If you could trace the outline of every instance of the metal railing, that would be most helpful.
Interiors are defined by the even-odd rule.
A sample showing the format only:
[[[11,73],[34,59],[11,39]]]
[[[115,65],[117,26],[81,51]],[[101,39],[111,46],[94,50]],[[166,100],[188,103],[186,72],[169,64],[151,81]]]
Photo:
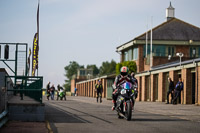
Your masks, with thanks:
[[[42,93],[43,81],[43,77],[39,76],[6,76],[5,81],[6,87],[8,92],[9,91],[15,92],[14,93],[14,95],[20,94],[21,100],[23,100],[23,96],[27,96],[35,100],[40,102],[41,104],[42,102]],[[10,88],[8,84],[8,79],[13,79],[13,77],[16,81],[15,85],[13,85],[13,89],[10,89]]]

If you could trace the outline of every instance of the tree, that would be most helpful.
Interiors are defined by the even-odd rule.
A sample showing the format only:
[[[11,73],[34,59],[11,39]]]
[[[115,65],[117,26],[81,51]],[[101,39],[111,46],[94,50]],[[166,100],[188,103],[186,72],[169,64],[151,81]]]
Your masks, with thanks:
[[[65,84],[63,86],[65,89],[65,91],[70,91],[71,89],[71,82],[70,84],[69,80],[65,80]]]
[[[70,63],[67,67],[66,65],[65,68],[64,67],[66,74],[65,75],[67,78],[67,80],[68,78],[71,82],[72,76],[77,74],[77,70],[80,68],[84,68],[84,66],[80,66],[76,61],[70,61]]]
[[[122,66],[122,63],[117,63],[116,66],[116,75],[119,75],[120,74],[120,70]]]
[[[99,70],[97,66],[95,65],[87,65],[87,69],[93,69],[93,75],[95,76],[99,74]]]
[[[65,73],[65,75],[67,79],[66,81],[65,79],[65,83],[64,86],[67,91],[70,91],[71,87],[71,82],[73,75],[76,75],[77,74],[77,70],[80,68],[84,68],[85,67],[80,65],[75,61],[70,61],[70,64],[64,67],[66,75]]]
[[[133,72],[137,72],[137,67],[135,62],[133,61],[124,61],[126,62],[118,63],[116,66],[116,73],[117,75],[120,74],[120,70],[122,66],[127,66],[129,69],[129,75],[133,70]]]
[[[101,67],[100,68],[100,75],[106,75],[115,73],[116,63],[114,60],[111,60],[111,62],[105,61],[107,62],[103,62]]]

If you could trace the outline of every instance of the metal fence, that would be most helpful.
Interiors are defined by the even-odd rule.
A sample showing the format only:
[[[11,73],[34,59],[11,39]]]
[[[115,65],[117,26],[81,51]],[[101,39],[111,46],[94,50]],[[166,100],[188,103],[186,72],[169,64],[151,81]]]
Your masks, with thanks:
[[[7,89],[8,93],[10,91],[14,92],[14,95],[20,94],[21,100],[23,100],[23,96],[27,96],[34,99],[34,100],[38,101],[42,103],[42,93],[43,81],[43,77],[36,76],[38,77],[32,76],[6,76],[6,88],[7,86],[7,80],[10,79],[14,79],[16,83],[13,87],[13,89]]]

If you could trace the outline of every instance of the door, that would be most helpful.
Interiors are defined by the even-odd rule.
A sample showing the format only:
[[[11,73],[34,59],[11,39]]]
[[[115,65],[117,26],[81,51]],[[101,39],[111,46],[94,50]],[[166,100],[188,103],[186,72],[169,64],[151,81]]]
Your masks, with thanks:
[[[113,90],[112,86],[114,82],[114,79],[107,79],[107,96],[106,94],[107,99],[112,99],[112,96]]]
[[[154,92],[155,96],[155,101],[159,100],[158,99],[158,74],[156,74],[155,77],[155,94]]]
[[[146,90],[146,100],[149,101],[150,101],[150,85],[151,87],[150,80],[150,76],[147,76],[146,79],[146,88],[145,86]]]
[[[195,83],[196,85],[195,77],[195,73],[192,73],[192,104],[195,104]]]

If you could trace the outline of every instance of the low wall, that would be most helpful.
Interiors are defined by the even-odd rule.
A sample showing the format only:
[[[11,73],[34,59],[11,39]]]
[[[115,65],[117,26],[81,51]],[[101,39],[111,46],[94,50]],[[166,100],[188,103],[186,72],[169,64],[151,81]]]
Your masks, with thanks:
[[[41,122],[45,121],[45,106],[46,105],[38,103],[40,104],[10,104],[8,105],[9,115],[8,113],[9,117],[9,120],[24,121],[37,122]]]

